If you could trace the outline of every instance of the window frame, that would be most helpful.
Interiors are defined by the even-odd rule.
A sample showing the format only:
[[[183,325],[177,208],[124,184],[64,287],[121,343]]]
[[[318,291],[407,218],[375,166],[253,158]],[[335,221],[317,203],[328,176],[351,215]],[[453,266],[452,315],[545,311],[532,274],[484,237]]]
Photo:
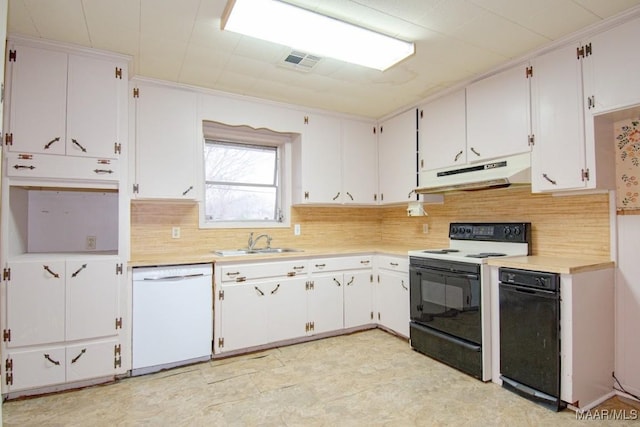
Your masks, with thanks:
[[[292,177],[292,146],[294,135],[287,133],[282,133],[263,128],[257,129],[247,126],[233,126],[211,121],[203,121],[203,136],[200,154],[202,161],[202,197],[199,210],[199,222],[200,228],[285,228],[290,227]],[[204,152],[206,145],[211,140],[235,144],[253,146],[268,146],[277,148],[276,172],[278,176],[276,189],[276,213],[280,212],[280,222],[277,218],[273,220],[231,220],[220,221],[208,220],[206,216],[206,191],[207,185]]]

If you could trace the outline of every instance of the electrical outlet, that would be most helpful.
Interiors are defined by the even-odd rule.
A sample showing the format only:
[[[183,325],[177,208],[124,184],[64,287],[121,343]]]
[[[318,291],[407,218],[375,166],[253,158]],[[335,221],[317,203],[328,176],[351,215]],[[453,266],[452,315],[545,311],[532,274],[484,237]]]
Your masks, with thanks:
[[[423,224],[423,234],[428,234],[429,230],[429,225],[427,224]]]
[[[294,235],[299,236],[301,233],[301,229],[300,224],[295,224],[294,227]]]
[[[86,249],[89,250],[95,250],[97,246],[97,237],[95,236],[87,236],[86,239]]]
[[[180,238],[181,234],[181,232],[180,227],[172,227],[172,237],[173,239],[177,239]]]

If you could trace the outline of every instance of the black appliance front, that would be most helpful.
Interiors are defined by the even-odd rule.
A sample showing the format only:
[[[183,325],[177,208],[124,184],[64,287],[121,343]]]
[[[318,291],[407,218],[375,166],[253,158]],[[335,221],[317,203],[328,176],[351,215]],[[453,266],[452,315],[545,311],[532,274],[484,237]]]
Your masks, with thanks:
[[[410,332],[411,344],[414,349],[452,366],[477,378],[482,378],[482,334],[480,292],[480,265],[416,257],[410,257]]]
[[[560,329],[559,325],[560,311],[559,292],[554,289],[545,289],[540,284],[559,280],[555,275],[547,273],[532,273],[510,269],[501,268],[499,290],[500,340],[500,371],[504,387],[540,404],[557,411],[565,406],[560,399]],[[533,281],[533,286],[525,282]]]

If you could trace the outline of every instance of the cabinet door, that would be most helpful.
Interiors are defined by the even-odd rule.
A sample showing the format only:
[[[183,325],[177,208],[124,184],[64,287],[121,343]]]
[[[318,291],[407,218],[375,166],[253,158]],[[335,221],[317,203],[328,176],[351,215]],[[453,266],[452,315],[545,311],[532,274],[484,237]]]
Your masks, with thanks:
[[[469,85],[466,89],[467,153],[467,162],[474,162],[529,151],[528,138],[530,131],[530,84],[526,74],[527,63],[512,68]]]
[[[224,300],[219,304],[221,321],[220,330],[221,336],[217,337],[216,346],[221,347],[218,343],[221,338],[224,342],[223,347],[219,348],[220,352],[225,352],[260,345],[267,343],[267,310],[267,288],[262,281],[255,283],[240,283],[222,287],[224,294]]]
[[[417,186],[417,133],[416,110],[409,110],[382,123],[379,128],[378,140],[379,148],[379,200],[380,204],[401,203],[416,200],[416,196],[412,192]]]
[[[11,151],[35,153],[65,154],[65,142],[67,78],[67,54],[59,52],[24,46],[15,46],[15,61],[10,60],[11,75],[10,98],[10,113],[8,133],[12,134],[12,145],[8,146]]]
[[[287,279],[283,280],[265,283],[263,290],[268,298],[267,318],[268,332],[268,342],[275,342],[300,337],[305,335],[305,325],[307,321],[307,299],[305,287],[305,279]]]
[[[376,289],[376,296],[378,315],[378,322],[384,326],[405,337],[409,336],[410,309],[409,294],[409,279],[408,274],[400,274],[381,271],[379,274],[379,285]]]
[[[117,158],[115,144],[119,142],[119,119],[124,112],[120,108],[128,86],[125,69],[123,73],[124,78],[116,76],[116,68],[124,69],[122,64],[103,59],[74,55],[69,55],[68,70],[66,154],[75,156],[109,158]]]
[[[314,327],[311,333],[316,334],[344,329],[343,310],[343,303],[344,299],[342,274],[338,275],[330,275],[314,276],[310,282],[310,286],[307,294],[308,320],[313,323]]]
[[[373,322],[372,316],[373,312],[373,293],[372,270],[352,273],[345,273],[343,278],[344,282],[343,293],[344,291],[344,327],[347,328],[369,324]]]
[[[584,113],[582,99],[582,85],[581,62],[576,60],[576,45],[571,45],[537,57],[533,61],[534,74],[532,80],[533,132],[535,136],[535,143],[532,149],[532,191],[537,192],[584,188],[581,171],[585,166]]]
[[[149,85],[138,85],[139,94],[135,101],[136,115],[136,145],[135,178],[138,185],[138,198],[194,199],[197,197],[196,184],[196,173],[197,121],[196,117],[197,95],[191,92],[172,88]]]
[[[637,46],[640,39],[640,19],[635,19],[592,37],[589,41],[591,53],[584,59],[585,97],[593,97],[594,106],[589,109],[594,113],[636,105],[640,102],[640,81],[637,77],[637,71],[640,67],[640,51]]]
[[[377,148],[373,123],[363,122],[352,120],[343,120],[342,125],[342,151],[343,155],[342,168],[343,181],[341,199],[345,204],[376,204],[377,194]]]
[[[115,349],[117,344],[117,339],[94,343],[86,343],[70,346],[66,348],[66,381],[70,382],[83,380],[91,378],[97,378],[115,375],[115,360],[122,356],[117,354]]]
[[[85,259],[81,260],[66,261],[67,280],[66,341],[102,337],[116,335],[115,322],[118,311],[118,293],[120,276],[116,275],[116,261],[112,259],[106,260]]]
[[[304,126],[301,141],[301,163],[300,167],[301,181],[301,199],[303,203],[340,203],[342,177],[341,172],[341,125],[339,119],[316,114],[308,117],[308,123]]]
[[[9,264],[11,278],[6,284],[7,294],[6,304],[7,316],[7,325],[11,332],[11,340],[7,343],[7,347],[13,347],[60,342],[65,340],[65,265],[63,261],[43,262],[13,262]]]
[[[41,349],[15,352],[9,352],[6,357],[7,360],[11,360],[12,374],[12,380],[8,386],[8,391],[15,391],[64,383],[66,378],[66,356],[64,347],[59,346]]]
[[[467,156],[466,149],[466,117],[465,90],[462,89],[426,104],[420,108],[418,121],[420,170],[431,170],[456,165],[465,165]]]

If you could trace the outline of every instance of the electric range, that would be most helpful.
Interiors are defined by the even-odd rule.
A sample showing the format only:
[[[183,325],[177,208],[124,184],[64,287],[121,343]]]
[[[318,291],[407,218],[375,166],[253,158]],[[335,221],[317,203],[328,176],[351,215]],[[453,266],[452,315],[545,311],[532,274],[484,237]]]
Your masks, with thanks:
[[[491,300],[490,269],[486,261],[497,257],[522,256],[530,254],[531,234],[531,223],[451,223],[449,227],[449,247],[409,251],[410,265],[410,331],[411,345],[414,349],[484,381],[491,380]]]

